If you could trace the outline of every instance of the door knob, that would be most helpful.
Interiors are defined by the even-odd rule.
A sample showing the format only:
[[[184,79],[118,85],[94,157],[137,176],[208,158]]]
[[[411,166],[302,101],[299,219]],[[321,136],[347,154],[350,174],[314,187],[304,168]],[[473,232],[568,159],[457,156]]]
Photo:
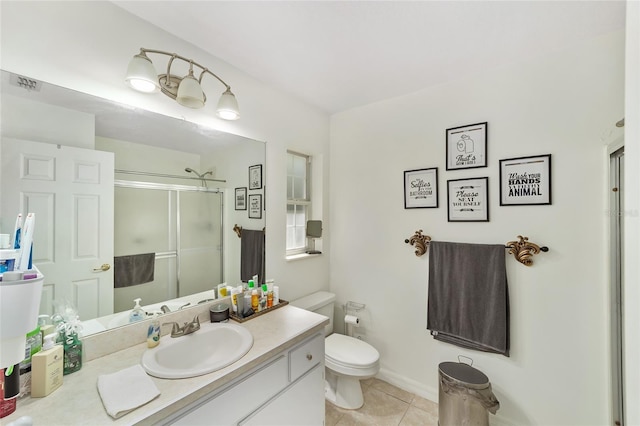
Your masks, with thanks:
[[[100,268],[95,268],[94,267],[93,272],[104,272],[109,270],[110,269],[110,265],[105,263],[106,264],[102,264]]]

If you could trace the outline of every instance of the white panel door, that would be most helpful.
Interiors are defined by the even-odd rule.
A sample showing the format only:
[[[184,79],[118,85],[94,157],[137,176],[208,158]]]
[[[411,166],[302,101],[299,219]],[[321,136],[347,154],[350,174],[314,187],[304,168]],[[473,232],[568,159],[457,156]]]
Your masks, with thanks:
[[[18,213],[35,213],[35,227],[33,261],[45,277],[41,312],[51,314],[53,310],[52,300],[66,300],[74,303],[82,320],[98,317],[113,313],[113,227],[114,157],[113,153],[21,140],[5,138],[2,142],[2,191],[2,201],[0,211],[4,228],[10,224],[11,228],[2,232],[13,232],[13,224]]]

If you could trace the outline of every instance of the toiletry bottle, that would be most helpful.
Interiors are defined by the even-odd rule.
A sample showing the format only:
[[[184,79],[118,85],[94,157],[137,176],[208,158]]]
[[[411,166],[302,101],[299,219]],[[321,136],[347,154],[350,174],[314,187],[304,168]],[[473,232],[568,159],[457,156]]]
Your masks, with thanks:
[[[18,368],[13,366],[4,369],[0,369],[0,418],[7,416],[15,412],[17,399],[15,396],[11,396],[7,395],[7,399],[5,399],[5,389],[7,389],[10,374],[7,370]]]
[[[252,304],[252,297],[251,292],[247,290],[244,294],[243,298],[244,300],[244,304],[243,302],[244,307],[243,316],[251,315],[251,310],[247,308],[251,308]]]
[[[269,308],[273,307],[274,296],[273,291],[274,290],[268,290],[267,293],[267,308]]]
[[[278,286],[274,286],[273,289],[273,305],[275,305],[279,304],[279,288]]]
[[[37,328],[28,333],[26,337],[25,354],[25,359],[19,363],[20,385],[20,397],[28,396],[31,390],[32,372],[32,357],[42,349],[42,338],[39,326]]]
[[[45,339],[42,350],[32,357],[32,376],[31,397],[43,397],[48,395],[62,385],[63,379],[63,347],[59,345],[54,345],[56,334],[48,334]]]
[[[262,290],[260,300],[260,309],[263,310],[267,308],[267,299],[268,289],[267,284],[263,284],[261,288]]]
[[[81,369],[82,365],[82,343],[79,338],[76,331],[72,330],[67,332],[64,342],[63,374],[68,375]]]
[[[254,312],[259,312],[259,299],[258,292],[255,288],[251,293],[251,306]]]
[[[148,348],[153,348],[159,345],[160,341],[160,322],[156,313],[153,318],[148,328],[147,337],[147,342]]]
[[[238,293],[238,289],[235,287],[231,289],[231,299],[232,311],[235,313],[239,312],[238,311],[237,299]]]
[[[0,370],[0,418],[7,416],[15,411],[16,411],[16,402],[18,395],[20,392],[19,364],[16,364]]]
[[[136,298],[138,299],[134,299],[135,305],[129,316],[129,322],[131,323],[143,320],[145,318],[145,314],[140,305],[141,298]]]

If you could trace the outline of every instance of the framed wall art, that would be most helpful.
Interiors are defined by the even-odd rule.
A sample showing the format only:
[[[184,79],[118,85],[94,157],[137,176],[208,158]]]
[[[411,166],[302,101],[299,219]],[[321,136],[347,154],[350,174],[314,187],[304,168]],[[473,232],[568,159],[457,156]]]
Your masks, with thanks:
[[[404,172],[404,209],[417,208],[438,208],[438,177],[437,168],[428,168],[426,169],[409,170]]]
[[[235,210],[246,210],[247,208],[247,188],[245,187],[238,187],[240,188],[235,188]]]
[[[249,189],[252,190],[258,189],[262,189],[263,185],[262,178],[262,164],[257,164],[259,165],[254,165],[249,167]]]
[[[262,194],[249,194],[248,199],[248,217],[254,219],[262,219]]]
[[[529,205],[551,205],[551,154],[543,155],[515,158],[500,160],[500,206],[506,206]]]
[[[452,128],[446,130],[446,170],[451,170],[487,167],[487,132],[488,122],[474,124]]]
[[[474,178],[451,180],[447,180],[448,200],[448,222],[489,222],[488,191],[488,177],[481,177],[479,178]]]

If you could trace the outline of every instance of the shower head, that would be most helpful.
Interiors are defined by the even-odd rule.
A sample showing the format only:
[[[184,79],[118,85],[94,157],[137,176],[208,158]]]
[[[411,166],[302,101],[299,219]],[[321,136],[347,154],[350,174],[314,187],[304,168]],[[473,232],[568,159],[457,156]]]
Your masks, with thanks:
[[[189,173],[193,173],[191,172],[195,173],[196,172],[192,169],[188,167],[184,169],[186,170],[185,171]]]

